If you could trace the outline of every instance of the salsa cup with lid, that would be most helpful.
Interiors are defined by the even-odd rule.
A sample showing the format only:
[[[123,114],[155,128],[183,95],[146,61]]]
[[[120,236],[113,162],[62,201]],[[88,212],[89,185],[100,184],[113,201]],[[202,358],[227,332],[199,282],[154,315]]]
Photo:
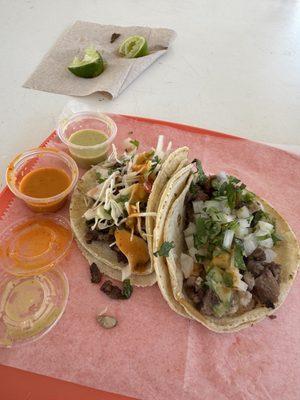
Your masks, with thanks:
[[[65,108],[60,116],[57,131],[58,135],[61,140],[68,148],[71,155],[81,167],[86,168],[99,163],[105,159],[110,146],[116,137],[117,131],[117,127],[114,121],[109,117],[101,112],[96,108],[92,108],[85,104],[77,102],[70,102]]]
[[[35,212],[55,212],[63,206],[69,195],[74,188],[77,182],[79,173],[78,168],[75,162],[70,156],[63,152],[50,148],[35,148],[18,155],[12,160],[7,169],[6,174],[6,178],[8,186],[13,193],[19,198],[23,200],[30,209]]]

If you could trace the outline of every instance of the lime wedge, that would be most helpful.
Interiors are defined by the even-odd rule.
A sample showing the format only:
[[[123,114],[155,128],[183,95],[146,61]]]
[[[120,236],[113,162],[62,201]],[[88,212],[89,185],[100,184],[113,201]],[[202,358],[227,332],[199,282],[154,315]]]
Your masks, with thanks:
[[[79,57],[75,57],[72,62],[68,67],[69,71],[75,75],[79,77],[86,78],[91,78],[95,77],[99,75],[103,72],[104,68],[104,63],[102,57],[99,52],[98,52],[93,48],[86,48],[84,56],[81,60]]]
[[[148,54],[148,47],[146,39],[144,37],[135,35],[137,36],[133,36],[129,37],[120,45],[119,49],[119,53],[127,58],[136,58],[144,56]]]

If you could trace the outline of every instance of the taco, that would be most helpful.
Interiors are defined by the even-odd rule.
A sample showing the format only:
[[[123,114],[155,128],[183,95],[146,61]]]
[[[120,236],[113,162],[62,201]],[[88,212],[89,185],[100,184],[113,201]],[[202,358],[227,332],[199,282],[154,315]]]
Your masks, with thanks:
[[[295,236],[287,222],[266,202],[248,190],[240,180],[223,172],[217,175],[205,176],[199,160],[195,160],[198,172],[191,172],[184,189],[179,195],[175,188],[178,181],[172,178],[169,183],[168,206],[169,210],[164,225],[163,239],[159,245],[170,250],[165,255],[173,297],[172,302],[176,301],[189,316],[216,332],[231,332],[247,327],[273,313],[284,301],[296,276],[299,260],[299,246]]]
[[[156,147],[145,152],[138,153],[139,143],[135,140],[127,139],[124,154],[118,155],[115,146],[107,160],[93,167],[83,175],[73,193],[70,206],[70,215],[71,225],[80,248],[84,256],[96,263],[101,271],[112,278],[122,280],[131,277],[132,283],[138,286],[146,286],[154,284],[156,280],[155,273],[151,262],[152,250],[152,235],[160,197],[167,182],[177,169],[187,164],[187,155],[188,149],[184,147],[171,152],[171,142],[164,151],[163,147],[163,136],[160,136]]]

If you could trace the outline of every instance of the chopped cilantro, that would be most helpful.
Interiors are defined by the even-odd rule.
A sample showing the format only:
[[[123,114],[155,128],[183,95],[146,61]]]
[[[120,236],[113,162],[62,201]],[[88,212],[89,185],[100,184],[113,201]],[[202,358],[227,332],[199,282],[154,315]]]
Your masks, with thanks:
[[[274,232],[271,234],[271,237],[275,246],[276,243],[278,242],[283,240],[282,239],[279,235]]]
[[[238,242],[235,243],[234,254],[234,266],[241,270],[246,270],[246,266],[243,257],[243,252],[242,245]]]
[[[97,181],[100,185],[102,183],[107,179],[103,177],[102,176],[100,172],[96,172],[96,177]]]
[[[206,244],[208,237],[208,232],[206,226],[205,220],[203,218],[199,217],[196,221],[196,232],[194,235],[194,244],[196,249],[198,249],[205,244]]]
[[[204,184],[206,182],[207,178],[203,170],[202,165],[200,160],[197,159],[195,160],[197,169],[198,176],[198,180],[200,184]]]
[[[133,290],[133,288],[131,284],[130,279],[125,279],[123,282],[122,295],[127,299],[129,299],[131,297]]]
[[[117,203],[124,203],[128,201],[129,201],[129,196],[127,195],[120,195],[116,200]]]
[[[227,272],[224,272],[223,275],[223,280],[226,287],[233,287],[233,279],[231,274]]]
[[[136,147],[137,148],[138,148],[140,143],[138,140],[132,139],[134,140],[130,140],[130,143]]]
[[[190,186],[189,191],[192,195],[195,195],[197,192],[196,186],[194,182],[192,181]]]
[[[196,254],[195,255],[196,260],[198,263],[202,263],[205,259],[206,257],[202,255]]]
[[[162,257],[168,257],[169,255],[170,250],[175,247],[173,240],[172,242],[164,242],[161,246],[159,250],[153,253],[155,257],[161,256]]]

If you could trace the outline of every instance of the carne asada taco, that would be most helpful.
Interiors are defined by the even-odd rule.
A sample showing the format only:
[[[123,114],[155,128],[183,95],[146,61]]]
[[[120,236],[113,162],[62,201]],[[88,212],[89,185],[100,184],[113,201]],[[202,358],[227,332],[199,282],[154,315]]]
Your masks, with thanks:
[[[270,205],[248,190],[238,179],[223,172],[214,176],[205,176],[200,161],[196,160],[197,172],[192,174],[187,184],[179,196],[176,189],[169,198],[170,209],[166,218],[162,245],[170,249],[167,262],[173,294],[175,299],[191,317],[215,332],[231,332],[247,327],[273,313],[284,301],[296,275],[299,261],[299,247],[295,236],[288,224]],[[171,179],[168,186],[176,185],[176,180]]]
[[[118,155],[113,145],[113,151],[107,160],[91,168],[80,180],[73,194],[70,207],[70,215],[71,225],[84,256],[91,255],[101,271],[113,278],[123,280],[130,276],[132,277],[132,282],[140,286],[147,286],[153,284],[156,280],[151,260],[152,248],[152,235],[159,199],[167,182],[177,169],[188,163],[187,158],[188,149],[183,147],[171,153],[171,143],[163,151],[163,137],[160,135],[156,148],[142,153],[137,152],[139,143],[135,140],[126,140],[126,150],[122,155]]]

